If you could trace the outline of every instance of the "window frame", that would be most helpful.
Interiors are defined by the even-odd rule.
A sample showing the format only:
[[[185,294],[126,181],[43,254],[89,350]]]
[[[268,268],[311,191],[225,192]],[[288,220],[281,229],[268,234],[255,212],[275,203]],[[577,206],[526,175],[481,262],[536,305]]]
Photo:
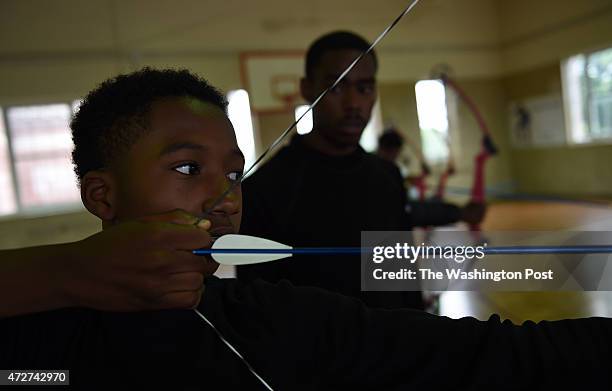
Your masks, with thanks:
[[[576,131],[573,127],[573,119],[569,107],[573,103],[570,96],[568,82],[568,78],[566,68],[569,61],[574,57],[585,56],[585,69],[588,65],[588,58],[595,53],[609,50],[612,51],[612,46],[605,46],[596,48],[586,51],[578,52],[564,58],[560,61],[560,76],[564,118],[565,126],[566,146],[572,148],[612,145],[612,131],[608,137],[591,138],[591,120],[587,117],[585,123],[586,128],[585,132],[587,140],[583,141],[577,141]],[[590,118],[590,110],[589,100],[592,94],[590,88],[589,87],[585,98],[581,95],[581,105],[586,107],[581,107],[581,110],[586,110]],[[587,76],[587,81],[590,81]]]
[[[59,99],[52,102],[39,102],[17,103],[0,106],[0,110],[4,127],[3,129],[6,141],[6,147],[8,158],[9,174],[11,178],[13,196],[15,200],[15,211],[11,213],[0,214],[0,221],[24,217],[30,218],[73,213],[86,210],[81,201],[67,202],[59,202],[42,205],[24,207],[21,197],[21,192],[19,179],[17,173],[14,146],[11,131],[11,125],[8,120],[8,113],[11,108],[21,107],[54,105],[55,104],[68,106],[72,116],[75,112],[75,102],[80,102],[80,99],[64,100],[66,99]]]

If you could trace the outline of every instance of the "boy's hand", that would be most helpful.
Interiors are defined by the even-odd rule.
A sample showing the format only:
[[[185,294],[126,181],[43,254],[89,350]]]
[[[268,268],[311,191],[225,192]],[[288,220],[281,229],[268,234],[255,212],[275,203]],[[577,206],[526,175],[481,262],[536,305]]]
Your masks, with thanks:
[[[67,250],[71,254],[61,264],[61,269],[57,275],[65,287],[63,293],[69,305],[114,311],[125,311],[182,308],[193,308],[198,305],[202,294],[204,277],[213,274],[219,266],[209,258],[193,255],[190,250],[211,246],[211,239],[207,231],[210,227],[210,222],[204,219],[196,226],[197,218],[182,211],[175,211],[118,224],[80,242],[69,244]]]

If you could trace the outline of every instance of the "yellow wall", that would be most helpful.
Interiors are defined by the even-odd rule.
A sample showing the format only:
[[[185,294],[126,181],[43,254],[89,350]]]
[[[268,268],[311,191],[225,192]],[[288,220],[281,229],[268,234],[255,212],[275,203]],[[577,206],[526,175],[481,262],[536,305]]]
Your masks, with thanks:
[[[0,220],[0,249],[13,248],[67,242],[80,240],[99,231],[101,227],[101,221],[89,213],[84,211],[76,211],[76,212],[40,217],[11,217]]]
[[[520,149],[511,149],[511,160],[514,178],[520,192],[582,197],[612,197],[612,145],[589,145]],[[545,95],[556,94],[561,94],[560,65],[556,63],[525,72],[518,73],[504,78],[503,82],[508,102]]]
[[[612,46],[612,1],[608,0],[514,0],[510,1],[502,0],[499,3],[499,25],[501,33],[501,74],[507,74],[526,71],[547,66],[571,55],[584,51]]]
[[[104,80],[118,74],[132,71],[144,66],[182,68],[186,68],[206,78],[214,85],[224,90],[236,89],[241,87],[239,75],[239,63],[237,55],[217,55],[211,56],[166,56],[151,58],[140,58],[135,62],[130,62],[122,59],[96,58],[92,59],[82,58],[55,58],[51,60],[37,61],[8,61],[0,62],[0,106],[24,104],[49,103],[74,100],[82,97]]]

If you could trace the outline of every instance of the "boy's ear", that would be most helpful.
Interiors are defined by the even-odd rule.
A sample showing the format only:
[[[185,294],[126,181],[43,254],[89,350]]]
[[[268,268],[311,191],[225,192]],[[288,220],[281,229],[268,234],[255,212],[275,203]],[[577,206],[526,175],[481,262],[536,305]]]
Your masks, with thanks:
[[[314,97],[314,89],[311,81],[304,77],[300,79],[300,91],[301,95],[307,102],[312,103],[316,97],[315,95]]]
[[[116,183],[110,172],[106,171],[90,171],[81,179],[81,198],[84,205],[89,212],[97,216],[103,221],[111,221],[115,218],[116,212]]]

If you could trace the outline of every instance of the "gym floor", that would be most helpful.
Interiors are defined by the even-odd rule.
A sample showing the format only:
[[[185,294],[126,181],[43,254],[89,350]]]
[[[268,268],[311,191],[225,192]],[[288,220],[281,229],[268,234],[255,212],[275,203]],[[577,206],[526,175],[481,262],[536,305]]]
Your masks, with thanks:
[[[504,319],[509,319],[516,323],[521,323],[527,320],[539,321],[590,316],[612,316],[612,292],[446,292],[440,296],[440,314],[452,317],[473,316],[480,319],[485,319],[496,312]],[[504,202],[492,204],[487,211],[487,216],[482,228],[484,232],[505,230],[518,231],[530,230],[539,231],[612,231],[612,205],[604,203],[572,202],[539,202],[522,201],[518,202]]]

